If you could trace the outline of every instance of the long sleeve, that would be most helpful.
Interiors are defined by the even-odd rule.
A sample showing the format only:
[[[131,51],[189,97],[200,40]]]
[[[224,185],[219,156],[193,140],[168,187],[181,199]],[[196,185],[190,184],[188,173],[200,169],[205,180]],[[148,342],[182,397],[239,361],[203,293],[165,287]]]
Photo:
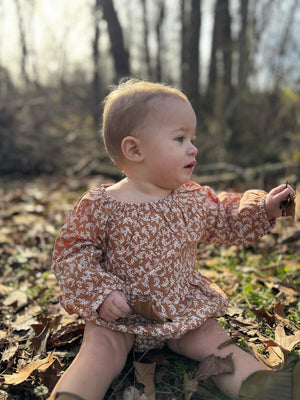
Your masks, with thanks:
[[[222,193],[218,195],[208,187],[202,187],[195,185],[193,189],[195,190],[194,195],[197,200],[193,205],[192,212],[197,215],[194,220],[197,224],[197,230],[199,231],[200,241],[208,243],[215,242],[215,243],[239,245],[247,245],[257,240],[269,232],[273,226],[273,222],[268,220],[265,208],[265,202],[266,192],[259,190],[247,190],[244,194],[234,193]]]
[[[103,234],[104,228],[99,225],[99,219],[94,216],[99,214],[99,202],[92,200],[87,193],[81,197],[71,213],[56,240],[53,256],[53,261],[52,268],[62,292],[61,302],[65,309],[70,313],[76,313],[85,319],[92,321],[99,319],[97,312],[98,307],[102,304],[106,296],[113,290],[123,290],[123,281],[117,277],[105,271],[101,266],[101,261],[103,257]]]

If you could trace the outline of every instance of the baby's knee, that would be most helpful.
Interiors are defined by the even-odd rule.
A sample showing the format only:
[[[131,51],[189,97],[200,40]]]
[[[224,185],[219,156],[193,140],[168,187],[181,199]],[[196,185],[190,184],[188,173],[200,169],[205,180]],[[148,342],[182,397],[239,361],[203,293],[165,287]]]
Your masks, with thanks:
[[[87,332],[84,337],[82,345],[83,350],[88,351],[93,360],[109,367],[113,370],[115,375],[118,375],[122,370],[126,362],[128,354],[134,342],[134,336],[132,335],[111,331],[105,328],[99,327]]]
[[[200,327],[195,329],[188,332],[178,339],[172,339],[167,342],[168,347],[173,351],[180,354],[186,355],[190,358],[197,348],[198,354],[206,354],[206,351],[211,352],[221,343],[223,335],[227,336],[224,330],[214,319],[207,319]]]

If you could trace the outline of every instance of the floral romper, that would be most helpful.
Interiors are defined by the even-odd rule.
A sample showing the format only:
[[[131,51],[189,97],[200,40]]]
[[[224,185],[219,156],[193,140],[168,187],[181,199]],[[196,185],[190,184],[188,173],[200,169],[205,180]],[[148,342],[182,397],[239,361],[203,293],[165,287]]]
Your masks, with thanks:
[[[169,196],[161,200],[142,203],[124,203],[112,197],[106,190],[107,185],[103,185],[82,195],[71,213],[57,238],[53,255],[53,270],[62,291],[61,303],[69,313],[76,313],[86,320],[115,331],[131,333],[135,335],[135,350],[140,351],[162,347],[169,338],[179,338],[187,332],[200,326],[209,318],[221,316],[226,311],[227,303],[226,296],[218,286],[198,271],[196,263],[196,251],[198,242],[246,245],[260,238],[272,228],[266,214],[264,204],[266,192],[258,190],[249,190],[243,194],[223,193],[218,196],[208,187],[201,187],[191,181],[174,190]],[[139,301],[154,304],[156,312],[164,322],[157,322],[135,312],[126,317],[109,323],[99,317],[97,310],[110,292],[116,290],[124,291],[129,304]]]

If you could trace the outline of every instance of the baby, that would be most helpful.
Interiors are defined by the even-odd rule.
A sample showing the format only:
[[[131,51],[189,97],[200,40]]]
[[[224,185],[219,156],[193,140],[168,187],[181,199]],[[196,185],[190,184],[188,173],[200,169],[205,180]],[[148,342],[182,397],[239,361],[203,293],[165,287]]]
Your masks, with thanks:
[[[293,187],[282,185],[267,193],[260,190],[249,190],[243,194],[223,193],[218,196],[208,187],[199,186],[190,180],[196,164],[197,149],[194,144],[196,132],[196,116],[188,99],[181,91],[162,84],[133,79],[121,82],[106,98],[103,115],[103,136],[106,149],[112,160],[124,172],[124,179],[111,185],[103,185],[84,194],[78,201],[57,238],[53,256],[53,269],[62,290],[61,303],[69,313],[77,313],[87,322],[81,348],[76,358],[58,382],[50,399],[75,399],[98,400],[103,398],[112,381],[122,370],[130,350],[142,351],[167,346],[175,352],[199,361],[212,354],[223,357],[232,353],[235,372],[215,377],[215,382],[229,397],[247,399],[267,399],[264,393],[269,391],[269,386],[275,387],[277,379],[254,358],[234,344],[217,348],[229,338],[227,334],[214,318],[224,314],[227,306],[227,297],[218,286],[199,272],[196,265],[196,251],[198,242],[246,245],[259,239],[271,229],[276,218],[281,216],[280,203],[295,193]],[[293,393],[292,384],[296,361],[288,364],[287,393]],[[280,396],[281,400],[291,398]]]

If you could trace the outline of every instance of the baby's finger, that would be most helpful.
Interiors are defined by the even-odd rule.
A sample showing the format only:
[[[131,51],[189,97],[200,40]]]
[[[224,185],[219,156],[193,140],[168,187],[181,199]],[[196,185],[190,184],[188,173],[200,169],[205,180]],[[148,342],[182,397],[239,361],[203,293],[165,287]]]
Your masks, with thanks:
[[[291,195],[291,191],[289,187],[286,188],[282,191],[276,194],[274,197],[278,198],[280,200],[286,199],[289,195],[290,193]]]
[[[116,317],[116,315],[110,311],[106,310],[101,310],[100,308],[99,312],[99,316],[103,319],[109,322],[111,322],[115,321],[118,317]]]
[[[279,186],[272,189],[269,193],[270,195],[274,196],[282,192],[287,189],[288,189],[286,185],[287,184],[283,184]]]
[[[123,314],[121,315],[126,316],[132,311],[130,306],[129,306],[127,302],[121,301],[119,301],[114,304],[114,306]]]

